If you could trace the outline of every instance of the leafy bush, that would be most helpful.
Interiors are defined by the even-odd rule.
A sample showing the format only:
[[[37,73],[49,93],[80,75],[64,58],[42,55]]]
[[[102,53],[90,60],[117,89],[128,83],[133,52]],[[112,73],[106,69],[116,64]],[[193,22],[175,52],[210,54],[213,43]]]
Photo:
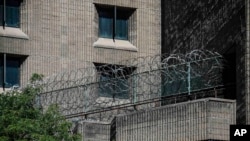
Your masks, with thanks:
[[[41,89],[31,86],[29,86],[20,92],[16,91],[7,92],[7,93],[0,94],[0,141],[76,141],[81,139],[80,134],[72,134],[69,132],[71,127],[71,123],[66,120],[60,113],[57,105],[53,105],[49,106],[47,110],[43,111],[40,107],[35,105],[35,100],[37,96]],[[34,76],[40,79],[41,81],[42,75],[35,74]],[[37,80],[33,77],[31,78],[32,82]]]

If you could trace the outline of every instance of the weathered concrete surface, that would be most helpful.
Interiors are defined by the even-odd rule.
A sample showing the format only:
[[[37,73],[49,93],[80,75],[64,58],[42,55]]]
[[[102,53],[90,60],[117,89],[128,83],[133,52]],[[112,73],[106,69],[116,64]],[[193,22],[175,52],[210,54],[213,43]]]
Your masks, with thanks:
[[[84,141],[110,141],[110,124],[101,122],[94,122],[84,121],[86,122],[82,122],[78,128],[79,132],[82,134],[83,140]]]
[[[145,111],[136,112],[131,114],[124,115],[120,115],[116,117],[116,140],[119,141],[168,141],[187,140],[187,141],[212,139],[217,140],[229,140],[229,124],[236,124],[236,102],[233,100],[228,100],[213,98],[207,98],[203,99],[165,106],[158,108]]]

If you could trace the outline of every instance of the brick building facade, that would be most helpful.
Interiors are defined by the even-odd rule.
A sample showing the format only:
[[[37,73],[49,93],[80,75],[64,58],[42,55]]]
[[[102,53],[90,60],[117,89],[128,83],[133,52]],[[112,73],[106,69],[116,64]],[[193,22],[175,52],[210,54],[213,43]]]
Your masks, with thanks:
[[[7,87],[8,78],[16,79],[9,84],[17,83],[23,87],[28,81],[32,73],[41,73],[47,76],[68,70],[73,70],[90,66],[95,67],[99,64],[108,64],[125,65],[116,63],[133,58],[160,54],[185,53],[197,49],[205,49],[220,53],[226,59],[225,68],[222,72],[223,90],[215,94],[218,98],[205,98],[200,100],[186,99],[184,103],[179,103],[176,97],[166,102],[170,105],[160,103],[163,99],[158,97],[152,100],[144,103],[131,103],[130,99],[119,105],[119,101],[115,104],[118,108],[106,113],[115,117],[112,122],[101,122],[102,113],[97,112],[87,116],[100,117],[97,121],[89,121],[85,113],[74,116],[79,122],[78,130],[88,140],[132,140],[136,141],[185,140],[229,140],[229,124],[249,124],[250,120],[249,59],[250,17],[250,0],[143,0],[57,0],[19,0],[18,3],[14,2],[6,3],[1,0],[1,9],[4,13],[0,20],[0,48],[2,76],[2,87]],[[143,82],[138,82],[143,88],[135,94],[143,93],[142,99],[162,86],[149,87],[147,81],[159,82],[163,81],[157,77],[162,75],[158,72]],[[19,22],[8,20],[17,15],[7,15],[8,11],[3,6],[20,7]],[[8,77],[8,72],[4,68],[8,68],[8,58],[15,69],[9,72],[15,74],[19,73],[16,78]],[[75,88],[62,91],[63,95],[74,95],[79,89]],[[126,113],[119,109],[122,105],[128,106]],[[95,88],[96,84],[85,89],[84,93]],[[59,92],[49,92],[46,94],[62,94]],[[108,98],[97,98],[101,102]],[[71,109],[63,112],[70,114]],[[67,99],[62,105],[67,105]],[[106,104],[101,103],[99,108]],[[161,93],[161,89],[155,93]],[[113,102],[107,101],[107,105]],[[139,110],[147,107],[147,110]],[[143,68],[152,69],[147,66]],[[143,71],[137,69],[138,73]],[[88,102],[88,98],[83,101]],[[94,98],[93,102],[98,101]]]
[[[134,0],[125,1],[121,0],[84,0],[72,1],[68,0],[52,1],[47,0],[43,1],[35,0],[19,0],[18,4],[12,3],[6,3],[6,7],[16,7],[20,9],[19,17],[14,15],[19,20],[16,26],[8,25],[8,18],[13,18],[8,15],[8,8],[5,13],[7,22],[5,27],[1,23],[0,36],[0,50],[1,54],[6,54],[6,56],[13,56],[20,60],[20,78],[18,84],[22,86],[26,84],[33,73],[39,73],[48,76],[62,71],[80,68],[93,65],[93,62],[98,63],[106,63],[111,64],[118,61],[136,57],[160,54],[161,46],[161,21],[160,14],[161,16],[160,0],[148,0],[144,1]],[[113,41],[113,37],[103,38],[100,36],[99,25],[100,12],[98,10],[106,6],[116,6],[118,10],[117,15],[123,17],[120,19],[125,19],[127,23],[126,39],[116,39]],[[133,11],[129,15],[125,15],[129,10]],[[2,6],[4,1],[1,0]],[[118,11],[121,9],[125,11]]]

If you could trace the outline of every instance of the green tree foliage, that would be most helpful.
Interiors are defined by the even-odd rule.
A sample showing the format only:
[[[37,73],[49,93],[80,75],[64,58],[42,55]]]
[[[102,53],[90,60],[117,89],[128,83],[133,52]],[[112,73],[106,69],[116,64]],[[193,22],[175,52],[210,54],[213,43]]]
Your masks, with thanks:
[[[80,134],[72,134],[69,132],[71,127],[71,123],[67,121],[59,112],[57,105],[52,105],[45,111],[40,108],[36,103],[37,95],[41,89],[33,86],[28,86],[24,90],[20,92],[16,91],[0,94],[0,141],[76,141],[81,139]],[[38,74],[32,75],[40,79],[42,78]],[[32,82],[36,80],[32,78]]]

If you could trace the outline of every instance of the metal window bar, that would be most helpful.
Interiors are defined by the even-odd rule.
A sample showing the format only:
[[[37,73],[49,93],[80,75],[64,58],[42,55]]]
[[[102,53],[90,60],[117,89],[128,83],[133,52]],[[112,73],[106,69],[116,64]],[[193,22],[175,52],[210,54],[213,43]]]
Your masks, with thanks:
[[[113,17],[114,15],[113,22],[113,42],[115,42],[116,32],[116,22],[117,14],[117,10],[115,9],[117,9],[115,5],[114,7],[114,13]]]
[[[6,19],[6,0],[3,0],[3,29],[5,29]]]
[[[6,86],[6,54],[4,54],[3,57],[3,91],[5,91],[5,86],[6,88],[5,84]]]

